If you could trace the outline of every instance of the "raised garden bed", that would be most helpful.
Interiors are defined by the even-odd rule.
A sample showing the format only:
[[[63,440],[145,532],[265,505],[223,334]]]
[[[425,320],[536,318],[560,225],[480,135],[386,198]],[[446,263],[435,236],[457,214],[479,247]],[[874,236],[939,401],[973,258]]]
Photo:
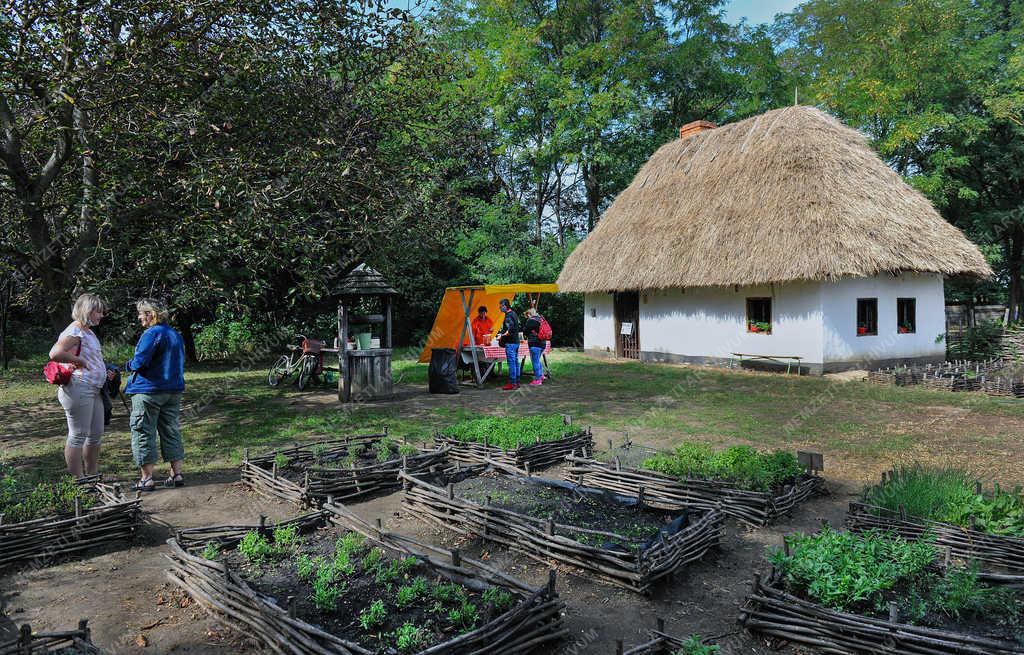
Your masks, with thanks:
[[[76,483],[69,480],[37,485],[31,490],[17,491],[12,484],[0,504],[6,511],[6,516],[0,513],[0,570],[10,566],[31,561],[44,566],[66,556],[118,541],[131,539],[141,521],[141,501],[138,494],[133,498],[127,498],[119,485],[110,485],[99,482],[97,477]]]
[[[616,640],[615,655],[708,655],[717,654],[720,650],[718,646],[707,644],[697,635],[691,635],[686,638],[681,638],[665,633],[664,619],[658,618],[656,627],[648,633],[648,641],[625,650],[623,640]]]
[[[823,479],[814,472],[797,471],[795,457],[787,467],[788,473],[736,481],[699,477],[690,473],[698,465],[690,464],[695,458],[675,459],[675,455],[632,448],[642,453],[641,457],[632,456],[636,466],[624,466],[617,455],[610,463],[582,455],[570,454],[567,458],[569,465],[566,475],[581,485],[603,489],[634,498],[642,497],[645,505],[674,511],[685,508],[718,508],[727,515],[752,526],[765,526],[823,489]],[[807,454],[805,460],[821,467],[821,455]],[[746,449],[746,460],[756,467],[759,455],[749,456],[751,449]],[[717,475],[708,467],[709,475]],[[763,487],[754,490],[751,486]]]
[[[799,535],[786,542],[786,550],[769,556],[776,566],[765,582],[757,574],[739,617],[745,628],[787,642],[805,645],[823,653],[852,654],[892,653],[1006,655],[1024,653],[1024,626],[1021,622],[1024,600],[1021,590],[985,586],[970,569],[935,566],[937,552],[928,544],[917,544],[878,531],[864,534],[842,533],[826,528],[816,535]]]
[[[470,464],[480,464],[492,461],[526,471],[536,471],[562,462],[566,455],[581,449],[593,449],[593,440],[590,428],[574,428],[571,423],[571,418],[557,415],[510,419],[489,417],[458,423],[435,435],[435,445],[448,449],[450,460]]]
[[[977,562],[982,578],[992,582],[1024,584],[1024,505],[1019,488],[1010,493],[1001,490],[997,485],[987,493],[964,472],[953,469],[928,469],[918,466],[898,467],[884,476],[881,484],[867,487],[860,501],[851,502],[845,523],[851,530],[862,531],[877,529],[888,530],[910,540],[927,539],[946,554],[945,558]]]
[[[79,622],[77,630],[61,632],[43,633],[33,634],[29,624],[24,624],[20,627],[18,639],[0,644],[0,655],[103,655],[103,652],[92,644],[90,631],[86,620]]]
[[[654,583],[704,556],[711,548],[718,545],[723,534],[724,515],[717,509],[689,509],[677,514],[659,510],[603,490],[583,488],[561,481],[493,473],[469,476],[464,480],[447,473],[427,479],[401,472],[405,487],[403,503],[416,516],[461,533],[482,537],[548,564],[552,560],[581,569],[611,583],[646,594]]]
[[[281,449],[261,456],[251,457],[246,453],[242,466],[242,481],[261,495],[288,501],[303,507],[317,506],[330,497],[343,501],[351,501],[398,487],[397,472],[402,469],[417,472],[444,465],[447,455],[445,449],[421,450],[409,444],[400,444],[391,439],[386,430],[382,433],[356,436]]]
[[[536,590],[479,562],[368,526],[343,506],[329,503],[322,512],[274,526],[231,526],[181,531],[180,538],[169,540],[170,578],[227,625],[249,632],[275,653],[304,655],[390,653],[524,653],[560,640],[566,633],[562,626],[564,605],[555,592],[553,573],[548,584]],[[329,522],[333,529],[317,530]]]
[[[869,371],[867,379],[873,383],[902,386],[920,385],[926,389],[956,392],[979,391],[992,395],[1011,397],[1024,397],[1024,371],[1018,363],[997,359],[983,362],[951,361],[937,365],[929,364],[921,366],[900,366]]]

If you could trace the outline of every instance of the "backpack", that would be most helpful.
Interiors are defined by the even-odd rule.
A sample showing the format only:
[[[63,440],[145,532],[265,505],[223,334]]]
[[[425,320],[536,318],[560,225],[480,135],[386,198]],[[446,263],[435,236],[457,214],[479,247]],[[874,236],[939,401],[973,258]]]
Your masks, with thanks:
[[[544,317],[538,314],[537,317],[540,323],[540,327],[538,331],[538,338],[543,341],[549,341],[552,337],[552,329],[550,325]]]

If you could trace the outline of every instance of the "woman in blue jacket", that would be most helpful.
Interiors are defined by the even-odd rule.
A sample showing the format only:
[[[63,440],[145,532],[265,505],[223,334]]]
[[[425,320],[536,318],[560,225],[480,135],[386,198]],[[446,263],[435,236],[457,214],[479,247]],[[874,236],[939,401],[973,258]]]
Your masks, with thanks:
[[[168,325],[168,311],[164,304],[151,298],[137,301],[138,318],[145,331],[140,338],[133,357],[124,367],[131,373],[125,391],[132,399],[131,427],[133,456],[141,471],[141,478],[133,488],[143,491],[153,491],[156,486],[153,477],[157,456],[157,438],[159,435],[159,453],[163,460],[171,464],[171,475],[164,482],[165,487],[179,487],[184,485],[182,470],[184,455],[180,426],[181,395],[184,389],[184,346],[180,334]]]

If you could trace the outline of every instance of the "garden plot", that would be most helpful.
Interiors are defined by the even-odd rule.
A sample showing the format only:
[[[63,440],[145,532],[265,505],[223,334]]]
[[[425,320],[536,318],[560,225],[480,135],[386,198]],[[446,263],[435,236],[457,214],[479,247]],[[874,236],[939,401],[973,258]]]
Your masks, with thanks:
[[[529,472],[538,470],[562,462],[566,455],[580,449],[593,449],[593,440],[590,428],[576,428],[571,425],[571,418],[561,415],[550,415],[516,419],[489,417],[460,422],[435,435],[435,445],[448,449],[450,459],[457,462],[471,464],[495,462]]]
[[[1002,490],[997,483],[987,491],[965,471],[954,469],[930,469],[915,465],[899,467],[883,475],[882,483],[866,488],[861,500],[850,504],[845,524],[852,530],[863,531],[877,528],[892,531],[910,540],[927,540],[945,553],[945,558],[976,562],[983,580],[1024,585],[1024,501],[1019,487],[1010,492]]]
[[[569,467],[565,476],[581,485],[604,489],[641,500],[649,506],[672,510],[690,507],[719,508],[726,514],[752,526],[765,526],[823,489],[823,479],[816,473],[821,464],[821,455],[807,454],[806,461],[817,464],[815,470],[809,470],[792,454],[784,452],[761,453],[747,446],[738,446],[714,453],[706,444],[684,443],[670,454],[633,446],[612,451],[611,461],[600,461],[587,455],[586,451],[568,456]]]
[[[656,581],[699,559],[720,542],[725,515],[714,509],[691,509],[673,513],[639,504],[636,500],[617,496],[603,490],[583,488],[561,481],[494,473],[461,478],[444,474],[428,479],[402,473],[405,489],[402,503],[416,516],[464,534],[471,534],[503,545],[545,563],[556,560],[631,590],[647,594]]]
[[[328,505],[324,511],[274,526],[220,527],[181,531],[181,541],[170,539],[170,578],[227,624],[248,630],[274,652],[307,655],[327,653],[352,654],[381,653],[520,653],[561,639],[564,604],[554,591],[554,576],[543,588],[533,589],[478,562],[368,526],[341,505]],[[332,528],[322,529],[329,517]]]
[[[625,650],[623,640],[617,640],[615,651],[616,655],[716,655],[720,650],[717,645],[707,644],[699,635],[690,635],[685,639],[665,633],[664,619],[658,618],[656,628],[650,631],[648,641]]]
[[[1024,653],[1024,591],[1004,586],[990,586],[980,579],[975,569],[957,566],[937,567],[938,553],[929,543],[909,541],[877,530],[864,533],[839,532],[827,527],[815,535],[794,535],[786,539],[785,548],[768,556],[774,566],[766,582],[755,574],[753,587],[741,611],[740,622],[748,629],[786,641],[803,644],[824,652],[858,654],[885,652],[943,654],[1011,655]]]
[[[103,655],[103,652],[92,644],[90,633],[87,622],[83,620],[79,622],[77,630],[60,632],[33,634],[30,625],[24,624],[20,627],[18,639],[0,644],[0,655]]]
[[[118,541],[131,539],[141,521],[141,501],[138,495],[133,499],[126,497],[120,486],[100,483],[98,476],[76,483],[69,477],[57,481],[37,484],[30,489],[23,488],[13,476],[0,477],[0,570],[16,564],[32,561],[44,566],[60,558]]]
[[[378,434],[354,436],[284,449],[256,457],[245,456],[242,466],[242,481],[262,495],[288,501],[304,507],[317,506],[331,496],[342,501],[350,501],[398,487],[397,472],[402,469],[418,472],[446,463],[446,449],[421,450],[412,445],[395,441],[385,432]]]

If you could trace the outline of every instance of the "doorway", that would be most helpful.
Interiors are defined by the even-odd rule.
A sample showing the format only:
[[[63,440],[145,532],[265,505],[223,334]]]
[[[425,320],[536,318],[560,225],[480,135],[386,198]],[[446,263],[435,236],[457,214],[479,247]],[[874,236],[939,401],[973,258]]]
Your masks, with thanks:
[[[639,315],[639,292],[616,292],[614,296],[615,328],[616,334],[616,356],[624,358],[640,360],[640,352],[639,329],[638,323]]]

